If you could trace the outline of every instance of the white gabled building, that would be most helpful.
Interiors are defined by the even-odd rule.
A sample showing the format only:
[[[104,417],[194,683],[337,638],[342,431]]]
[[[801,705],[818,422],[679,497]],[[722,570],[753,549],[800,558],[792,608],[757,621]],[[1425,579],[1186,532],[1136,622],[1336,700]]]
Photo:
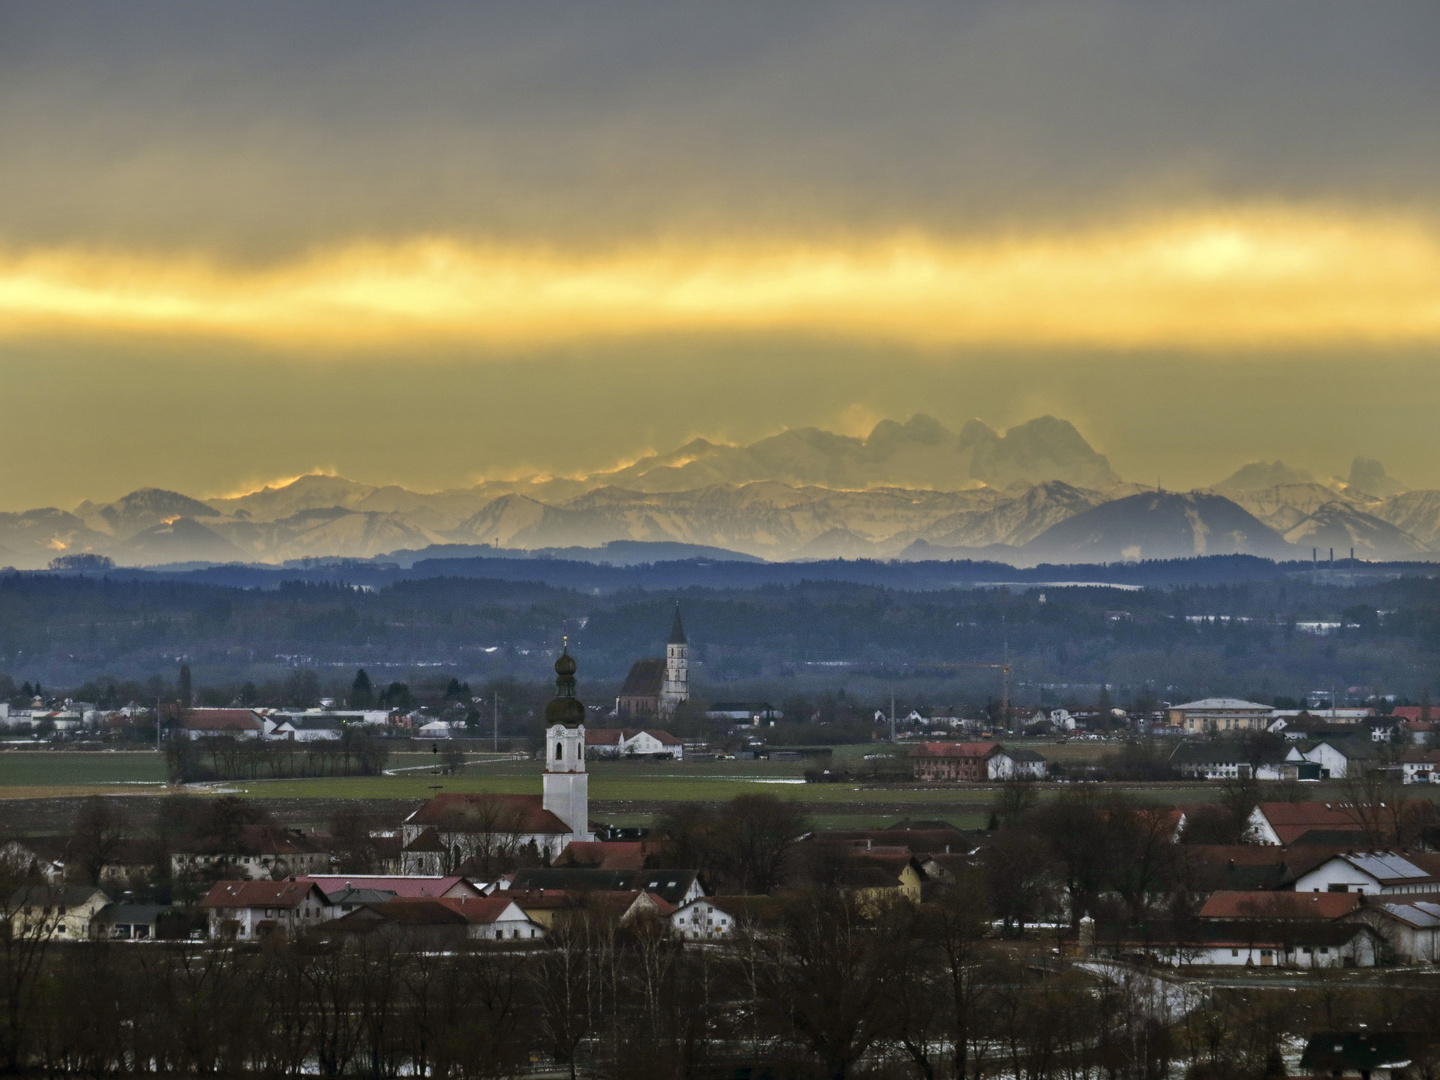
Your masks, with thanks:
[[[1388,851],[1339,853],[1295,880],[1295,892],[1335,893],[1346,892],[1374,895],[1381,894],[1432,893],[1440,891],[1440,855],[1407,853],[1403,855]]]
[[[673,932],[688,940],[699,941],[722,939],[731,935],[741,928],[760,929],[777,921],[780,916],[783,902],[772,896],[699,896],[681,903],[668,917]]]
[[[681,760],[684,752],[683,743],[671,733],[656,729],[587,728],[585,734],[586,755],[593,758],[606,757],[641,757]]]

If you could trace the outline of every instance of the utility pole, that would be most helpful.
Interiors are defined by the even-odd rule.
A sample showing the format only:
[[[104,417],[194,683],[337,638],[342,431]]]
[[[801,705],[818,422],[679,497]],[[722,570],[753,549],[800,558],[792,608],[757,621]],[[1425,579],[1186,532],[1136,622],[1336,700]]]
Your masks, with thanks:
[[[493,720],[493,750],[498,753],[498,727],[499,703],[498,690],[494,695],[494,701],[492,718]]]
[[[892,690],[890,705],[889,723],[890,733],[890,740],[893,745],[896,741],[896,727],[895,704],[895,697]]]
[[[158,754],[161,750],[161,711],[160,707],[161,703],[158,695],[155,713],[156,731],[156,750]]]

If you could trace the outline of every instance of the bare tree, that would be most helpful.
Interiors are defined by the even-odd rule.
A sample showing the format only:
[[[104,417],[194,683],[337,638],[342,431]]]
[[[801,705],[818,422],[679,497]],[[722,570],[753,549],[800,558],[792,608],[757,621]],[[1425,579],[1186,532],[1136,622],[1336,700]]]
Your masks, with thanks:
[[[104,871],[124,844],[129,826],[128,817],[120,807],[98,796],[90,796],[83,802],[75,820],[71,851],[88,884],[99,885]]]
[[[724,874],[746,894],[768,893],[782,883],[789,868],[795,845],[810,828],[808,816],[799,804],[766,795],[743,795],[734,799],[726,806],[716,830],[718,863]]]

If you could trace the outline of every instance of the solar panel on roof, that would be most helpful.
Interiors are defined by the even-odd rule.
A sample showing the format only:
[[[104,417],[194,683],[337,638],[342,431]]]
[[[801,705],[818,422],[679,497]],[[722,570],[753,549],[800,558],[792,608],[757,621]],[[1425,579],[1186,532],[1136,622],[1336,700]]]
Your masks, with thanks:
[[[1359,869],[1380,880],[1409,879],[1421,879],[1430,877],[1430,874],[1401,857],[1390,853],[1365,853],[1347,856],[1347,861]]]
[[[1440,927],[1440,905],[1429,903],[1418,903],[1414,904],[1383,904],[1385,910],[1392,915],[1414,926],[1424,928],[1433,928]]]

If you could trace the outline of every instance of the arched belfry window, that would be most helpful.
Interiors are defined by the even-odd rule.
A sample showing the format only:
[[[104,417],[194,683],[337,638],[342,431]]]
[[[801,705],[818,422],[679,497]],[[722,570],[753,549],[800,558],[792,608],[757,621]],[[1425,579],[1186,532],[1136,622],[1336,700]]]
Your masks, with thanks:
[[[563,742],[557,742],[556,746],[555,755],[556,760],[560,760],[563,759],[563,750],[564,746]]]

